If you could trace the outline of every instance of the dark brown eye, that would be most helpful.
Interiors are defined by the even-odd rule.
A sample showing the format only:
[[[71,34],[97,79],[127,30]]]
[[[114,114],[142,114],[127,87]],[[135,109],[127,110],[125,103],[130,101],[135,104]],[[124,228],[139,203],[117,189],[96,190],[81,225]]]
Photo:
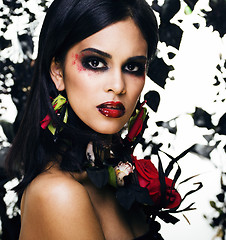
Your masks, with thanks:
[[[89,63],[91,67],[96,68],[100,68],[104,66],[105,65],[98,60],[94,59],[89,62]]]
[[[82,62],[83,66],[88,69],[93,70],[103,70],[107,69],[107,65],[105,61],[97,57],[92,56],[88,57],[90,56],[86,57],[82,60]]]
[[[137,72],[139,68],[136,64],[132,63],[131,63],[126,66],[125,67],[126,70],[132,72]]]
[[[136,75],[137,76],[143,76],[145,73],[146,63],[136,62],[129,62],[123,66],[123,71],[127,73]]]

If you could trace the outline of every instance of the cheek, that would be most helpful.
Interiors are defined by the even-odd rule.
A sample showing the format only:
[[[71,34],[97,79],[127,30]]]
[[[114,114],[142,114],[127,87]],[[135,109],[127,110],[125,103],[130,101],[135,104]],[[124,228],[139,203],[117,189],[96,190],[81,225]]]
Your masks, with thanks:
[[[137,78],[135,82],[134,80],[134,84],[131,85],[130,88],[131,95],[135,98],[138,98],[140,95],[144,87],[145,81],[145,77],[142,76],[142,77]]]
[[[72,59],[72,66],[75,66],[77,63],[79,55],[77,54],[72,53],[71,57]]]
[[[144,80],[142,76],[140,79],[136,79],[135,83],[129,86],[131,87],[128,89],[130,106],[130,114],[132,114],[136,106],[138,100],[143,89],[144,85]],[[138,80],[140,81],[137,81]]]
[[[81,62],[81,56],[78,55],[80,54],[75,54],[73,52],[71,57],[72,59],[72,66],[75,67],[78,72],[83,72],[88,70],[84,68]]]
[[[93,75],[87,71],[84,71],[78,72],[76,66],[75,71],[74,71],[69,72],[68,70],[65,79],[65,86],[68,97],[70,96],[71,99],[79,99],[79,101],[82,101],[82,99],[87,99],[94,98],[100,88],[98,82],[94,76],[90,76]]]
[[[144,87],[145,83],[146,76],[145,75],[141,76],[141,77],[140,81],[141,79],[139,86],[139,92],[141,93]]]
[[[141,78],[141,80],[143,81],[143,85],[144,87],[145,80],[145,76],[144,74]]]

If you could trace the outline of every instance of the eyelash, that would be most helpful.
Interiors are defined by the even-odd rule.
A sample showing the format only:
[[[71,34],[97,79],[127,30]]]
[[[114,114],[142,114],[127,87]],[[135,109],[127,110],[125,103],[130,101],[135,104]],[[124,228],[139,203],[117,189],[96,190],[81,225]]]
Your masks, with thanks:
[[[83,67],[89,70],[96,71],[104,71],[109,69],[105,60],[96,56],[86,56],[88,57],[84,57],[81,62],[82,62]],[[122,71],[126,73],[131,74],[137,76],[143,76],[145,72],[145,65],[144,63],[136,62],[128,62],[122,67]],[[136,69],[136,68],[138,69],[134,71],[134,69],[130,70],[129,69],[131,66]],[[96,61],[97,65],[97,66],[94,66],[94,61]],[[104,66],[98,67],[97,67],[100,64]]]
[[[82,59],[82,63],[83,67],[89,70],[98,71],[103,71],[108,69],[107,64],[104,60],[98,57],[94,56],[87,56],[89,57],[84,57],[86,58]],[[94,63],[95,60],[98,64],[99,65],[100,63],[103,64],[103,67],[96,67],[91,65]],[[93,62],[93,63],[90,62],[94,61]]]
[[[129,74],[133,74],[137,76],[143,76],[145,72],[145,64],[138,62],[130,62],[126,64],[123,67],[123,71],[129,73]],[[135,70],[129,70],[128,67],[131,66],[134,68],[137,68],[137,70],[133,71]]]

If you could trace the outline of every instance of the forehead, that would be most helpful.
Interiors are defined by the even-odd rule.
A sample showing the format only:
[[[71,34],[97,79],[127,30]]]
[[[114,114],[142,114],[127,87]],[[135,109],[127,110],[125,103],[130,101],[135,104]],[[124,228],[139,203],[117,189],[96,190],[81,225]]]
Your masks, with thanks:
[[[138,55],[147,55],[147,44],[139,28],[131,18],[115,23],[90,36],[89,37],[74,45],[73,49],[79,52],[86,48],[91,47],[99,49],[108,53],[113,56],[120,53],[126,55],[131,55],[129,56]]]

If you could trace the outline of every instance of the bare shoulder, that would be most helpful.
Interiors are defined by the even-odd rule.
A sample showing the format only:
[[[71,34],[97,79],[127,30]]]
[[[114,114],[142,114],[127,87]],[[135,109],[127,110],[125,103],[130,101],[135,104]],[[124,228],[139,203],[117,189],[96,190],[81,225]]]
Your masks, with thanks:
[[[69,173],[66,173],[59,170],[51,169],[51,171],[47,171],[41,174],[35,178],[27,188],[25,194],[25,198],[27,203],[36,203],[36,200],[40,204],[44,204],[43,208],[49,204],[57,204],[59,207],[59,204],[64,204],[65,202],[69,203],[69,201],[74,202],[74,201],[79,202],[79,201],[83,202],[84,200],[88,200],[89,197],[84,187],[77,181],[71,177]],[[65,209],[68,206],[64,206]]]
[[[67,240],[74,239],[72,240],[81,239],[90,239],[90,236],[95,236],[94,239],[104,239],[100,224],[93,208],[91,201],[87,192],[83,185],[71,177],[69,173],[65,173],[61,171],[53,169],[42,174],[35,178],[25,191],[22,201],[22,207],[21,209],[22,215],[20,240],[35,239],[50,239],[63,239]]]

